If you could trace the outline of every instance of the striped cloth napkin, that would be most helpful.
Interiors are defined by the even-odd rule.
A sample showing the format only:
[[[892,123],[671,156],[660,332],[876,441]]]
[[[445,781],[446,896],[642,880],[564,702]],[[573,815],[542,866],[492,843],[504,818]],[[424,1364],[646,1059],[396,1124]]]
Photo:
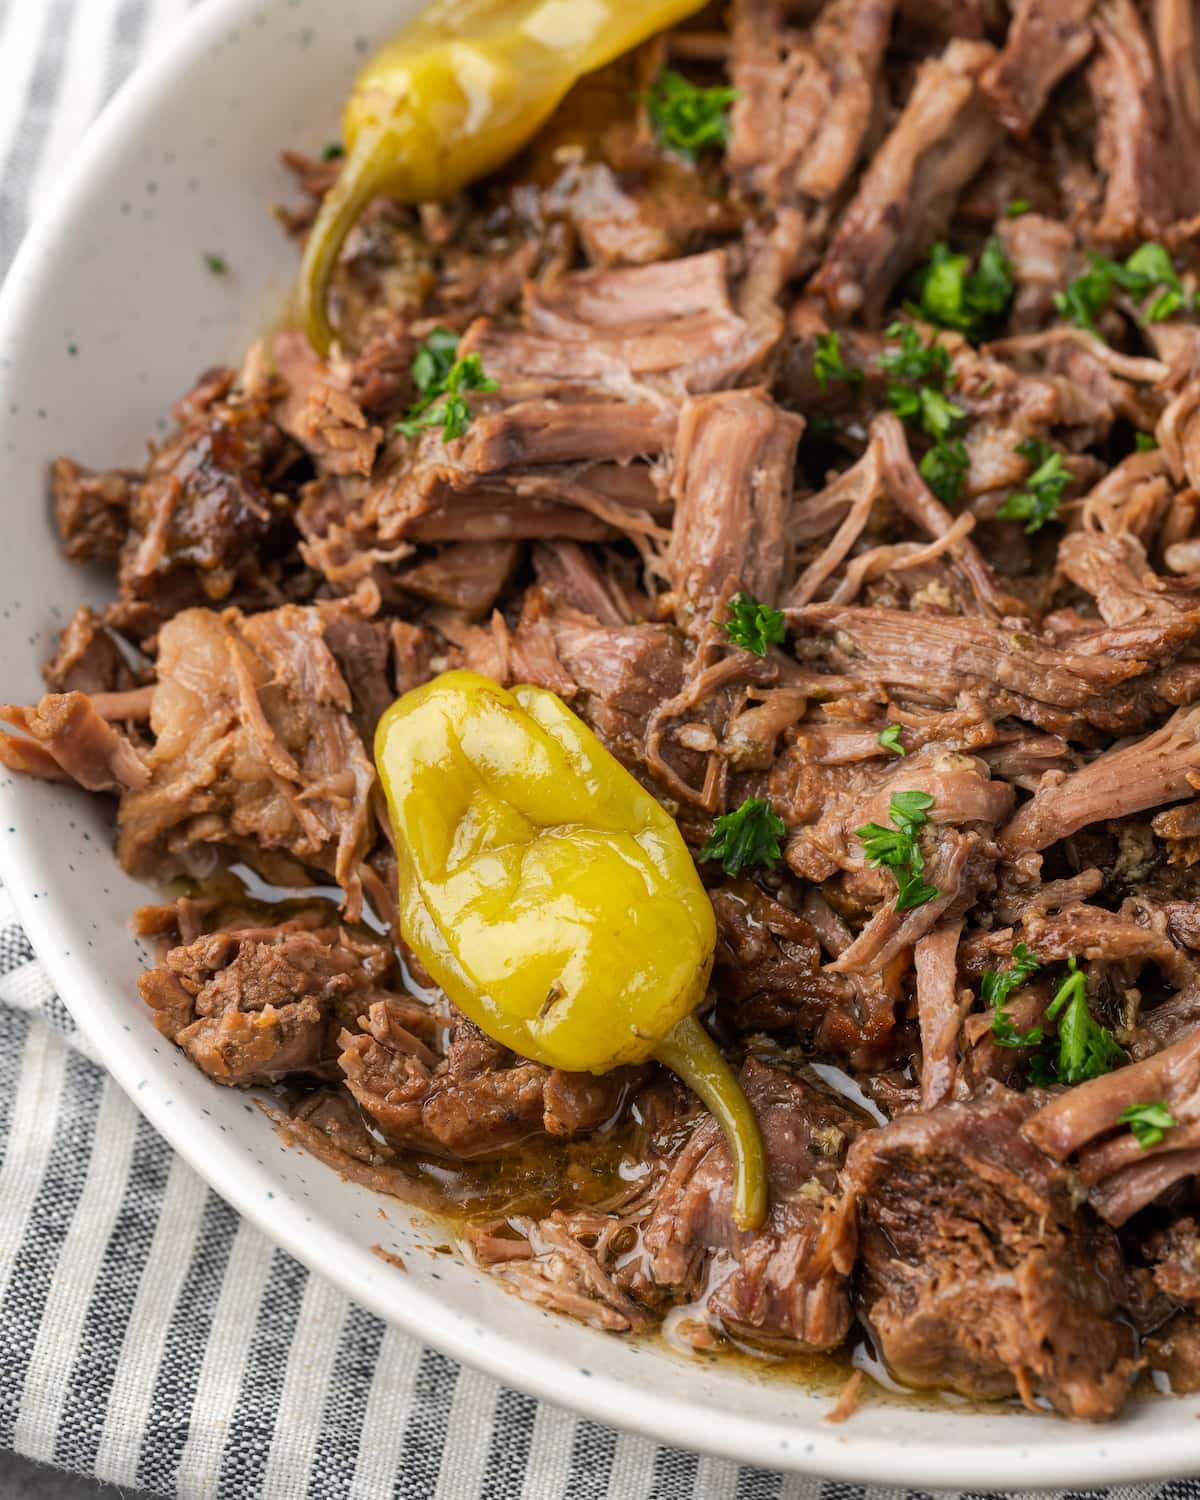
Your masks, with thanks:
[[[197,1500],[473,1500],[861,1500],[906,1495],[785,1476],[672,1449],[602,1427],[498,1385],[387,1326],[272,1246],[177,1159],[92,1058],[27,942],[5,892],[0,888],[0,1448],[155,1495]],[[9,263],[29,214],[106,98],[187,9],[189,0],[0,0],[0,276]],[[1114,1500],[1200,1500],[1200,1484],[1113,1491]]]

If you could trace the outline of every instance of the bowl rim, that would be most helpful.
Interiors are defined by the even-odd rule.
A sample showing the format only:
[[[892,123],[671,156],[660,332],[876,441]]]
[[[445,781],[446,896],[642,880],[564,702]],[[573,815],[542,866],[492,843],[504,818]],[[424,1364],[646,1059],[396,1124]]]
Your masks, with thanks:
[[[487,1326],[475,1327],[446,1316],[436,1296],[405,1278],[357,1277],[343,1270],[347,1249],[318,1216],[306,1224],[297,1210],[278,1200],[268,1207],[251,1184],[220,1151],[209,1137],[188,1129],[188,1112],[170,1109],[157,1089],[137,1089],[139,1068],[112,1041],[96,1009],[85,1002],[86,965],[68,957],[57,940],[53,902],[40,901],[24,874],[20,838],[0,842],[0,877],[12,896],[18,916],[50,979],[101,1063],[164,1139],[210,1187],[271,1241],[389,1324],[508,1385],[591,1419],[662,1443],[747,1464],[882,1486],[1031,1489],[1152,1480],[1186,1474],[1200,1465],[1200,1429],[1185,1407],[1179,1432],[1144,1434],[1131,1422],[1103,1429],[1105,1441],[1086,1448],[1057,1442],[1058,1425],[1048,1418],[1042,1442],[963,1441],[947,1446],[925,1439],[909,1439],[899,1448],[888,1438],[836,1427],[808,1432],[809,1443],[781,1450],[774,1425],[765,1418],[707,1408],[640,1383],[634,1388]],[[254,0],[209,0],[182,18],[149,58],[141,62],[91,126],[24,236],[0,290],[0,346],[15,338],[24,306],[73,218],[76,202],[92,172],[182,76],[201,63],[209,46],[249,11]],[[970,1421],[973,1415],[946,1410],[947,1420]]]

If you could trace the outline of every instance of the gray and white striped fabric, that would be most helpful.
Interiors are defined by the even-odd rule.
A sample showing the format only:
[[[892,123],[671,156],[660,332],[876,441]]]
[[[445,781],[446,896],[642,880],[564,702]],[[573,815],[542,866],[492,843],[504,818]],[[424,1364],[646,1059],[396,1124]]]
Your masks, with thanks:
[[[862,1488],[787,1477],[670,1449],[604,1428],[513,1392],[390,1329],[286,1256],[243,1222],[176,1157],[92,1059],[42,970],[0,889],[0,1448],[157,1495],[212,1500],[429,1500],[675,1500],[864,1500]],[[0,276],[11,259],[27,218],[105,99],[186,10],[189,0],[0,0]],[[1113,1492],[1114,1500],[1200,1500],[1200,1483]]]

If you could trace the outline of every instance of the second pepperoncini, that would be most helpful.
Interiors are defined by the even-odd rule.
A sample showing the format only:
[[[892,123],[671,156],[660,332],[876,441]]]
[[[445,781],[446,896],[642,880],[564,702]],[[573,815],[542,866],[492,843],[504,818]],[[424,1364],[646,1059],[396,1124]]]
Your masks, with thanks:
[[[372,196],[387,194],[413,203],[440,200],[504,164],[532,138],[576,81],[702,7],[702,0],[541,0],[436,0],[366,64],[355,83],[343,114],[344,166],[336,183],[327,193],[308,241],[300,276],[301,319],[316,350],[325,354],[334,335],[325,307],[328,282],[343,242]]]
[[[707,989],[716,938],[713,910],[682,838],[671,817],[552,692],[528,685],[507,690],[474,672],[452,671],[405,695],[383,715],[376,734],[376,757],[395,833],[400,924],[405,939],[452,1001],[493,1039],[532,1061],[568,1070],[597,1072],[656,1057],[692,1087],[722,1124],[734,1163],[734,1217],[740,1227],[758,1227],[767,1209],[765,1155],[757,1121],[729,1065],[694,1014]]]

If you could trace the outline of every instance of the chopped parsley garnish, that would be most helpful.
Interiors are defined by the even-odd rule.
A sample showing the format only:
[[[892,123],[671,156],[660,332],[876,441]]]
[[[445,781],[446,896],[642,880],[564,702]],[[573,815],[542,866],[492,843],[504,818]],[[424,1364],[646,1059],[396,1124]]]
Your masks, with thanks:
[[[343,145],[340,141],[331,141],[324,146],[321,153],[321,159],[327,162],[343,158],[345,155],[345,149]]]
[[[925,866],[919,842],[919,831],[928,821],[928,810],[935,800],[930,794],[914,790],[893,794],[889,804],[889,817],[894,827],[890,829],[872,822],[855,830],[855,836],[861,840],[867,863],[874,868],[883,866],[892,870],[898,889],[895,910],[905,911],[930,901],[941,894],[939,890],[921,879]]]
[[[1029,199],[1012,199],[1005,209],[1006,217],[1013,218],[1021,217],[1031,211],[1033,205]]]
[[[721,86],[706,88],[695,85],[677,71],[665,68],[658,75],[647,94],[647,107],[651,123],[661,144],[692,159],[702,151],[723,149],[729,137],[728,110],[737,97],[736,89]]]
[[[890,751],[898,756],[902,757],[907,753],[900,741],[902,726],[898,724],[889,724],[877,735],[877,742],[879,746]]]
[[[886,391],[889,404],[907,424],[918,428],[934,440],[934,445],[923,457],[919,465],[920,473],[935,495],[949,506],[960,500],[969,466],[967,451],[961,441],[950,441],[966,416],[966,411],[949,399],[944,390],[953,384],[954,377],[948,352],[935,342],[925,345],[913,324],[893,323],[886,332],[889,338],[899,338],[899,348],[882,354],[878,363],[888,377]]]
[[[937,442],[922,458],[919,465],[919,471],[932,492],[946,505],[954,506],[961,497],[969,467],[969,457],[964,443],[960,440]]]
[[[1160,446],[1154,434],[1142,431],[1138,431],[1135,436],[1135,451],[1140,452],[1156,451]]]
[[[931,384],[940,389],[953,384],[953,373],[948,350],[935,342],[926,345],[914,324],[895,321],[886,330],[886,338],[899,341],[899,347],[879,356],[879,366],[891,380],[901,386]],[[889,386],[889,402],[893,401]]]
[[[406,418],[394,424],[393,429],[412,440],[425,428],[442,427],[443,442],[462,436],[471,424],[471,411],[462,393],[467,390],[492,391],[497,389],[497,383],[485,376],[478,353],[457,358],[458,337],[442,326],[433,330],[414,358],[411,375],[420,398],[410,406]]]
[[[1113,286],[1112,278],[1102,264],[1095,264],[1099,257],[1092,257],[1092,264],[1089,270],[1068,284],[1065,290],[1054,294],[1054,304],[1060,315],[1079,327],[1095,332],[1096,320],[1107,306],[1112,294]]]
[[[785,639],[786,625],[783,613],[757,601],[750,595],[739,593],[729,603],[729,617],[724,627],[729,638],[734,644],[761,657],[766,657],[769,644],[779,644]]]
[[[1060,500],[1072,477],[1063,460],[1062,454],[1038,438],[1030,438],[1019,444],[1016,450],[1033,467],[1024,487],[1010,494],[997,513],[999,519],[1023,522],[1026,533],[1034,534],[1048,522],[1057,519]]]
[[[1128,1124],[1141,1149],[1146,1150],[1161,1143],[1167,1130],[1177,1127],[1178,1123],[1167,1108],[1164,1102],[1128,1106],[1118,1117],[1121,1123]]]
[[[211,252],[206,252],[203,257],[206,269],[215,276],[223,276],[227,274],[229,269],[227,261],[221,255]]]
[[[847,366],[842,357],[839,345],[839,335],[837,330],[817,335],[813,366],[819,388],[823,391],[830,379],[841,379],[855,385],[861,384],[864,377],[861,368]]]
[[[931,322],[960,332],[972,339],[977,339],[1006,312],[1014,291],[1012,268],[1000,240],[993,236],[986,243],[973,272],[967,255],[953,254],[947,244],[940,242],[933,246],[928,264],[918,273],[917,286],[920,313]]]
[[[1010,1016],[1003,1008],[1004,1003],[1010,993],[1024,984],[1040,967],[1040,962],[1023,941],[1013,947],[1009,968],[1002,970],[987,970],[983,973],[980,989],[981,999],[993,1009],[992,1038],[997,1045],[1013,1048],[1040,1045],[1044,1038],[1043,1027],[1036,1025],[1023,1032],[1016,1032]]]
[[[765,800],[748,798],[735,811],[717,817],[714,822],[713,833],[699,852],[699,861],[718,860],[726,874],[737,875],[744,868],[753,865],[763,865],[772,869],[781,858],[780,839],[785,834],[785,824]]]
[[[1018,942],[1013,948],[1009,967],[1003,970],[985,970],[981,980],[980,997],[990,1008],[999,1009],[1013,990],[1021,987],[1041,967],[1040,960],[1028,948],[1024,942]]]
[[[1058,1082],[1076,1084],[1105,1074],[1124,1061],[1127,1055],[1116,1042],[1111,1032],[1092,1017],[1086,998],[1086,978],[1073,955],[1069,961],[1069,972],[1046,1010],[1046,1019],[1057,1020],[1058,1059],[1052,1073]]]
[[[1142,309],[1148,322],[1164,321],[1182,309],[1192,310],[1195,301],[1187,296],[1166,247],[1154,242],[1145,242],[1121,264],[1094,252],[1089,253],[1087,271],[1070,283],[1064,291],[1055,294],[1055,305],[1060,314],[1076,325],[1095,332],[1096,320],[1109,304],[1118,286],[1139,301],[1153,297]]]

